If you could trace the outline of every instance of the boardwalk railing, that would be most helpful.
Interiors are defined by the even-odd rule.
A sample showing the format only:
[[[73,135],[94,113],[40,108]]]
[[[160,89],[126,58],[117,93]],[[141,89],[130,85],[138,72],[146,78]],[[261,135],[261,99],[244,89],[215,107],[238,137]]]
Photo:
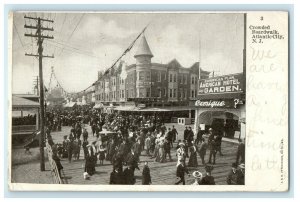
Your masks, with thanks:
[[[47,141],[46,146],[46,147],[48,155],[48,159],[50,164],[51,170],[52,175],[54,179],[54,182],[57,184],[63,184],[63,182],[59,174],[59,173],[56,163],[53,159],[52,156],[53,154],[51,146],[50,146]]]

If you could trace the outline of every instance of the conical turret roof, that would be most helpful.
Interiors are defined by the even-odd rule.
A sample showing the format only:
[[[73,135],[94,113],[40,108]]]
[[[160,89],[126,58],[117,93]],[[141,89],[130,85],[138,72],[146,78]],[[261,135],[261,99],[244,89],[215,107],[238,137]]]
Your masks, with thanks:
[[[136,52],[134,56],[135,57],[145,55],[153,57],[153,55],[150,49],[146,39],[144,35],[143,35],[140,40],[140,42]]]

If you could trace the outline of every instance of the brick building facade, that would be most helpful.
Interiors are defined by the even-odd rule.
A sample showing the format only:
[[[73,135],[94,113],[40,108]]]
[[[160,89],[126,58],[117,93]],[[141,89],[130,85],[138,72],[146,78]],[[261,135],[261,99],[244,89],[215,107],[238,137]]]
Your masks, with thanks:
[[[199,63],[197,62],[190,67],[182,67],[180,63],[175,59],[166,64],[151,63],[151,59],[153,55],[146,40],[145,36],[142,36],[135,55],[136,63],[122,68],[122,62],[120,65],[113,68],[106,74],[98,73],[98,79],[95,84],[95,103],[102,103],[105,105],[110,105],[123,106],[131,104],[144,104],[147,106],[188,106],[190,102],[196,100],[197,90],[197,84],[199,72]],[[201,70],[201,78],[208,78],[210,72]],[[122,76],[122,69],[126,71],[125,76]]]

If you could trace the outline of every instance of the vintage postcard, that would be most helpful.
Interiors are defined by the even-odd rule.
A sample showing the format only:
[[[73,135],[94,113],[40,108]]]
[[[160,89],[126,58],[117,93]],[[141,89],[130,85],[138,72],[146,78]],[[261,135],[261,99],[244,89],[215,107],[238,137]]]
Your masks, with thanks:
[[[26,12],[10,12],[9,21],[9,106],[9,157],[9,190],[14,191],[240,191],[260,191],[281,192],[289,190],[288,143],[289,133],[288,124],[288,12],[281,11],[225,12],[51,12],[44,11]]]

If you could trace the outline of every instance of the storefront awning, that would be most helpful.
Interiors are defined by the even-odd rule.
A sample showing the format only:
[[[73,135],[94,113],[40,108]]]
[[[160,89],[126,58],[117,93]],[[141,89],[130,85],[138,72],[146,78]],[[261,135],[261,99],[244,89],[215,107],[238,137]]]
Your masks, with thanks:
[[[12,109],[13,111],[26,110],[34,110],[39,108],[40,106],[41,105],[37,102],[32,101],[27,99],[15,96],[12,96]]]
[[[126,111],[143,112],[163,112],[180,111],[185,111],[195,109],[195,107],[186,106],[182,106],[164,107],[151,107],[141,108],[133,106],[119,106],[115,108],[114,109],[114,110],[121,111]]]

